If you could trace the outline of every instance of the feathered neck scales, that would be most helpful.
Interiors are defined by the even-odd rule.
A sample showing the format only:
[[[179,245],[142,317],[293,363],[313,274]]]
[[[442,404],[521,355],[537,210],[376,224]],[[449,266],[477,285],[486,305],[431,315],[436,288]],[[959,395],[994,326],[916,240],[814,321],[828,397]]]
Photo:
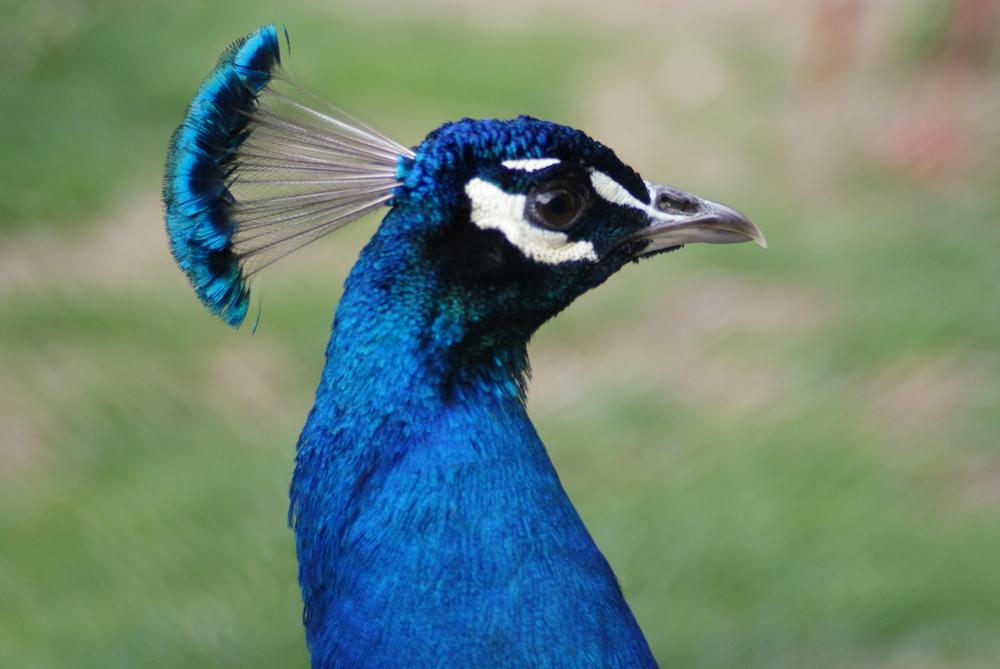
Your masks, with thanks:
[[[609,568],[574,510],[526,414],[515,379],[504,368],[511,360],[498,348],[493,371],[451,382],[449,348],[464,337],[462,319],[438,304],[436,281],[419,279],[419,254],[403,253],[392,232],[398,222],[389,219],[363,252],[344,289],[316,402],[301,436],[291,492],[307,635],[315,667],[648,667],[656,665]]]

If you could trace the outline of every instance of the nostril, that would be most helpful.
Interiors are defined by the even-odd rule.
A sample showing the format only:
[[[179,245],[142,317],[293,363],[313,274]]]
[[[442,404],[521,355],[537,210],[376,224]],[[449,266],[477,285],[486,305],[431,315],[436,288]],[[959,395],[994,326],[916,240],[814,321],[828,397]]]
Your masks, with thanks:
[[[690,197],[665,192],[661,192],[656,199],[655,205],[656,209],[664,213],[673,214],[692,214],[697,212],[700,208],[700,204],[698,200]]]

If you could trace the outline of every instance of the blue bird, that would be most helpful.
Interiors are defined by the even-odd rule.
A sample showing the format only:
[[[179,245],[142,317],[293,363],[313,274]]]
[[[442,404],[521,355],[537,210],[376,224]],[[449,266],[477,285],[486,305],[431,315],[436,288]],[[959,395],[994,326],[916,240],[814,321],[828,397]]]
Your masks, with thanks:
[[[693,243],[765,242],[759,230],[737,210],[643,179],[609,149],[578,130],[524,116],[511,120],[462,120],[441,126],[414,149],[401,146],[298,87],[280,68],[279,32],[271,24],[231,45],[200,87],[170,144],[163,193],[171,251],[204,305],[231,325],[239,326],[248,312],[250,278],[276,259],[375,209],[389,209],[349,275],[336,313],[316,400],[298,441],[289,518],[295,533],[307,640],[313,667],[656,667],[656,663],[607,563],[572,505],[526,412],[527,342],[543,323],[628,263]]]

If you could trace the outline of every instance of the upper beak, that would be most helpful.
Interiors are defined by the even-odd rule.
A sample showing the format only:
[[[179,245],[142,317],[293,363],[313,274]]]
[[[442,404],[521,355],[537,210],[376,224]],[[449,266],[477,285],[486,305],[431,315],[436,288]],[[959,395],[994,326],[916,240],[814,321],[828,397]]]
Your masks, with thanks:
[[[721,244],[753,241],[763,248],[767,248],[766,240],[760,230],[742,213],[726,205],[702,199],[670,186],[646,182],[651,198],[651,206],[647,211],[650,218],[650,225],[633,235],[629,241],[648,240],[648,245],[640,252],[641,256],[665,249],[693,243],[708,243]]]

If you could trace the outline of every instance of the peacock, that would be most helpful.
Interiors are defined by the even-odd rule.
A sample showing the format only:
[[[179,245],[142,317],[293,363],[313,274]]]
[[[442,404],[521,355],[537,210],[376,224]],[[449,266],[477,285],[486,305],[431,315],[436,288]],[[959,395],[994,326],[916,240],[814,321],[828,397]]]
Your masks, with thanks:
[[[270,24],[231,45],[201,85],[170,142],[163,192],[170,249],[205,307],[236,328],[248,315],[250,280],[273,261],[372,211],[389,209],[348,276],[336,311],[316,398],[297,445],[288,519],[295,535],[306,637],[313,667],[656,667],[656,662],[612,571],[572,505],[526,412],[529,338],[542,324],[628,263],[695,243],[766,242],[757,227],[738,211],[669,186],[646,182],[608,148],[578,130],[525,116],[507,120],[460,120],[439,126],[415,148],[404,147],[296,85],[282,69],[280,31]]]

